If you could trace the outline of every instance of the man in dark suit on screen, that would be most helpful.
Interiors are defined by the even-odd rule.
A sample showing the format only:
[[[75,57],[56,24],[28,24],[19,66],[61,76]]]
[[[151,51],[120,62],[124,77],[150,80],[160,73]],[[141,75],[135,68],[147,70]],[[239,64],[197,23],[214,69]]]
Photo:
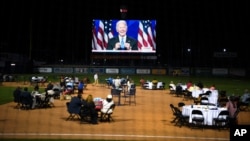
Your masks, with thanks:
[[[125,20],[121,20],[116,23],[116,29],[119,35],[117,37],[111,38],[108,42],[108,48],[106,49],[111,50],[138,50],[137,44],[137,40],[133,38],[126,35],[128,27],[127,28],[127,24]]]

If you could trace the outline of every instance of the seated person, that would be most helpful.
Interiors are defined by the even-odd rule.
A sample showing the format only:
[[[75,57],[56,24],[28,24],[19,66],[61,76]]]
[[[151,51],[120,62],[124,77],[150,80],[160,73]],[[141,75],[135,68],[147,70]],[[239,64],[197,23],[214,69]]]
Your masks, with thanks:
[[[195,85],[199,87],[199,89],[203,89],[204,86],[202,82],[200,81]]]
[[[108,86],[108,87],[113,85],[113,78],[112,77],[108,77],[110,78],[105,79]]]
[[[248,98],[250,98],[250,94],[247,88],[244,93],[240,98],[240,103],[245,104],[249,104],[250,101],[247,101]]]
[[[53,90],[54,93],[53,96],[55,99],[59,99],[60,97],[60,95],[63,90],[59,83],[55,83],[52,90]]]
[[[97,120],[98,116],[98,114],[95,108],[95,105],[94,100],[92,95],[88,95],[88,96],[84,102],[83,101],[83,106],[86,111],[83,110],[83,112],[86,112],[86,114],[89,114],[91,119],[90,123],[91,122],[93,124],[98,124]]]
[[[22,91],[21,92],[21,87],[18,86],[13,92],[14,102],[17,103],[16,108],[19,108],[20,106],[20,102],[21,104],[20,98]]]
[[[226,91],[223,90],[219,92],[218,102],[219,106],[224,107],[228,101],[228,97]]]
[[[21,100],[22,106],[29,106],[27,107],[25,108],[31,109],[32,107],[33,102],[33,98],[30,92],[29,93],[27,86],[26,88],[25,86],[24,91],[22,91],[21,96]]]
[[[156,88],[158,81],[158,80],[154,78],[152,81],[153,87],[154,88]]]
[[[192,85],[193,87],[193,84],[191,80],[189,80],[186,85],[186,90],[188,90]]]
[[[108,94],[106,98],[103,102],[103,106],[101,110],[101,117],[103,117],[103,114],[106,113],[111,106],[113,103],[114,105],[114,102],[112,98],[112,96],[110,93],[109,96]],[[112,113],[114,111],[110,110],[109,111],[108,113]]]
[[[176,86],[172,80],[169,84],[169,85],[171,88],[171,90],[175,91],[176,90]]]
[[[49,83],[48,83],[46,88],[47,92],[48,90],[52,90],[54,85],[53,84],[50,80]]]
[[[145,82],[144,78],[142,78],[141,77],[140,82],[141,87],[143,87]]]
[[[212,86],[208,89],[212,90],[215,90],[216,88],[214,83],[213,85],[210,85]]]
[[[35,87],[34,89],[31,93],[31,94],[33,98],[32,110],[33,109],[34,109],[38,103],[37,98],[37,94],[38,96],[39,92]]]
[[[77,97],[72,97],[72,98],[69,104],[68,109],[69,113],[79,114],[80,116],[81,107],[83,103],[82,100],[82,95],[80,94],[78,94]]]

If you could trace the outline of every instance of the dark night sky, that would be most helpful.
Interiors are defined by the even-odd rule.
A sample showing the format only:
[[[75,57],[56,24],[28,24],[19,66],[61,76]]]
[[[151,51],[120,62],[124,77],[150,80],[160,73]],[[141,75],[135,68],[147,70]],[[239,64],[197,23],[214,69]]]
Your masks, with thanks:
[[[205,64],[209,66],[213,65],[218,66],[230,63],[237,67],[242,66],[250,66],[248,61],[243,61],[248,58],[249,38],[249,31],[248,26],[250,25],[249,4],[249,0],[169,0],[164,2],[164,0],[61,0],[2,0],[0,5],[1,13],[1,52],[16,52],[27,55],[31,54],[32,58],[36,60],[43,60],[52,62],[56,62],[63,57],[69,63],[89,64],[91,51],[91,23],[93,18],[113,18],[120,19],[119,9],[121,5],[126,5],[128,9],[127,19],[157,19],[157,54],[161,63],[178,66],[179,65],[186,65],[185,60],[192,59],[192,64],[187,65],[201,66]],[[212,57],[214,52],[221,52],[224,47],[230,52],[236,52],[239,56],[235,58],[217,59]],[[180,53],[188,48],[192,48],[192,55],[184,53]],[[30,46],[33,50],[29,53]]]

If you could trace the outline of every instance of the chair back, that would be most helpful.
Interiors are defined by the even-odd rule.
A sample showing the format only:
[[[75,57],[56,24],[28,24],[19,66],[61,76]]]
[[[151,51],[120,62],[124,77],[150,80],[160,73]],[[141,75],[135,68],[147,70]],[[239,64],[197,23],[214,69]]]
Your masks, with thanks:
[[[169,85],[169,90],[174,90],[174,88],[173,87]]]
[[[173,115],[175,115],[176,114],[174,105],[172,104],[170,104],[170,107],[172,111]]]
[[[208,97],[204,96],[202,98],[201,96],[200,103],[202,105],[208,105],[209,103]]]
[[[112,112],[111,112],[112,114],[114,110],[116,105],[114,104],[112,104],[109,108],[106,113],[111,113],[108,111],[112,110]]]
[[[177,86],[176,87],[176,93],[182,93],[183,91],[182,87],[179,85]]]
[[[136,93],[136,89],[135,88],[131,88],[129,92],[129,95],[135,95]]]
[[[111,95],[120,95],[121,91],[121,90],[114,88],[112,88],[111,91]]]
[[[186,105],[185,104],[184,102],[179,102],[178,105],[178,107],[182,107]]]
[[[69,108],[70,102],[66,102],[67,111],[70,113]]]
[[[229,111],[225,110],[223,111],[222,111],[219,113],[217,118],[220,119],[227,119],[229,116]]]
[[[194,119],[195,118],[204,118],[202,111],[198,110],[193,110],[191,114],[193,121]]]

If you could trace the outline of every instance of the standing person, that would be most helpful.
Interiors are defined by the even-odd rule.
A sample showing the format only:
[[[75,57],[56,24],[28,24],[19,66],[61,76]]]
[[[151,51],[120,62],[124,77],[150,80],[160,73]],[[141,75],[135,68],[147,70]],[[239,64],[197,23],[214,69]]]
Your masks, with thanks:
[[[94,85],[98,85],[99,81],[98,83],[98,74],[96,72],[94,75]]]
[[[226,107],[229,112],[230,125],[234,125],[237,124],[237,120],[236,117],[234,117],[237,110],[238,109],[237,104],[238,106],[238,99],[236,97],[232,96],[230,96],[229,100],[226,104]]]
[[[62,90],[65,90],[66,84],[66,82],[64,76],[61,76],[60,79],[60,86]]]
[[[78,94],[83,94],[84,84],[83,80],[80,80],[80,81],[78,85]]]
[[[118,32],[118,36],[112,38],[108,41],[108,45],[107,49],[110,50],[138,50],[137,44],[137,40],[133,38],[126,35],[127,34],[127,30],[128,30],[127,24],[125,20],[119,20],[116,24],[116,31]]]

